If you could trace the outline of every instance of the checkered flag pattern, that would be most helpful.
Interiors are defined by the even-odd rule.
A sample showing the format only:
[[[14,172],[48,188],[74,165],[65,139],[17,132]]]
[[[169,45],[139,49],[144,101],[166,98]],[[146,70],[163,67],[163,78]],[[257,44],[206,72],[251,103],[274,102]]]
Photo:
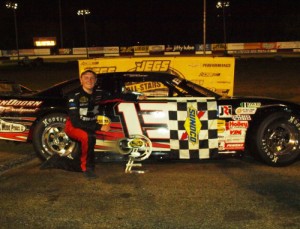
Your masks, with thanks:
[[[173,101],[169,101],[168,105],[169,107],[169,118],[170,140],[171,156],[175,158],[186,159],[201,159],[212,158],[218,154],[217,118],[217,105],[216,100],[208,98],[197,98],[182,100],[182,97],[181,100]],[[193,120],[198,117],[198,120]]]

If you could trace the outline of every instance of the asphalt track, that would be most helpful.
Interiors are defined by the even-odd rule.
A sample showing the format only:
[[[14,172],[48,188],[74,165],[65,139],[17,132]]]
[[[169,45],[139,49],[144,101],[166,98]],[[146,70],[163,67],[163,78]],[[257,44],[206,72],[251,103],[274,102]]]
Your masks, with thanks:
[[[153,228],[185,228],[189,229],[210,228],[222,229],[233,228],[261,228],[268,229],[291,228],[295,229],[300,227],[300,200],[299,196],[300,184],[300,162],[285,168],[272,168],[247,158],[242,160],[232,159],[200,162],[196,163],[188,162],[157,163],[145,162],[141,169],[145,170],[145,174],[124,174],[125,163],[107,163],[97,164],[96,172],[100,177],[94,180],[88,180],[79,173],[73,173],[55,169],[49,170],[39,170],[40,161],[36,158],[0,174],[0,207],[1,228],[122,228],[128,229]]]

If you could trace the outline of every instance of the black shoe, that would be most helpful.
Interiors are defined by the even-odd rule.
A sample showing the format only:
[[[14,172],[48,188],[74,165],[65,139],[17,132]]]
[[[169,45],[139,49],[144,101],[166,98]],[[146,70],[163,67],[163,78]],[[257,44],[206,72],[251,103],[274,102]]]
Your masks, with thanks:
[[[92,170],[88,170],[84,172],[84,176],[87,178],[92,179],[94,179],[98,177]]]

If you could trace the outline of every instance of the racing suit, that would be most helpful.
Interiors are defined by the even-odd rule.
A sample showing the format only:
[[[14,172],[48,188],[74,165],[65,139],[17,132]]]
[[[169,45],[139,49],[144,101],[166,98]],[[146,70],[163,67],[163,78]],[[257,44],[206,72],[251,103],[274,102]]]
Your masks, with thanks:
[[[101,129],[101,125],[96,122],[96,116],[98,112],[98,107],[95,95],[87,93],[81,88],[76,91],[68,96],[68,100],[69,116],[67,119],[65,129],[66,134],[71,138],[81,143],[80,167],[83,172],[90,170],[94,170],[95,165],[94,158],[94,146],[96,142],[95,131]]]
[[[96,89],[93,94],[89,94],[85,92],[81,87],[74,92],[68,95],[68,100],[69,116],[67,119],[65,127],[65,133],[71,138],[81,143],[81,148],[80,163],[81,171],[94,170],[95,164],[94,157],[95,159],[94,151],[94,147],[96,142],[95,131],[101,129],[101,125],[96,122],[96,117],[99,112],[99,104],[104,104],[116,102],[120,102],[126,100],[136,101],[139,95],[133,94],[122,94],[116,93],[112,94],[106,91]]]

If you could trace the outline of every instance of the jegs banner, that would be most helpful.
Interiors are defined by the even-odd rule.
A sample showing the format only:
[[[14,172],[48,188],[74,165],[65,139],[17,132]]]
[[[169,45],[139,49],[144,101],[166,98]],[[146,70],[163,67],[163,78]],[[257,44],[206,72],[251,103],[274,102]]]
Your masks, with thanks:
[[[168,72],[190,80],[219,94],[223,95],[232,96],[234,92],[234,70],[235,62],[233,57],[208,57],[186,56],[170,56],[154,57],[148,56],[150,57],[106,57],[94,59],[79,60],[79,74],[89,68],[97,73],[116,72],[126,72],[137,71],[141,72],[145,71]]]

